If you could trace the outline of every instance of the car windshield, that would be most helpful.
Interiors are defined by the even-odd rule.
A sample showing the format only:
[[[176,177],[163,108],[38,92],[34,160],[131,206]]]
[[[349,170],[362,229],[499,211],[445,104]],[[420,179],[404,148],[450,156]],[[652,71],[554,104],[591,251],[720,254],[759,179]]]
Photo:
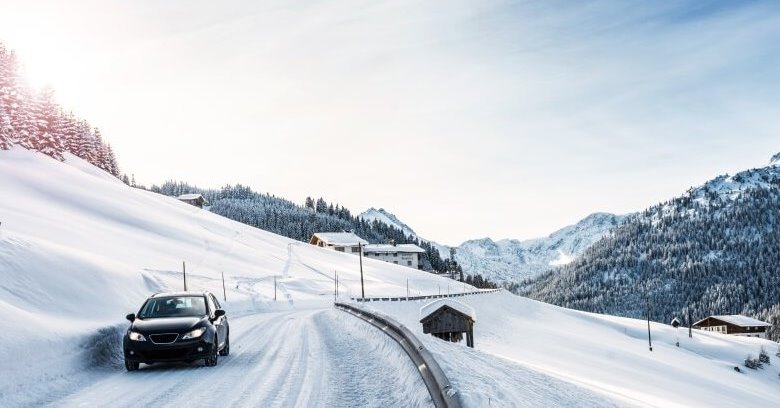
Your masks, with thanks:
[[[139,314],[139,318],[143,319],[146,318],[183,317],[205,316],[207,312],[204,298],[201,296],[171,296],[169,297],[151,298],[147,300]]]

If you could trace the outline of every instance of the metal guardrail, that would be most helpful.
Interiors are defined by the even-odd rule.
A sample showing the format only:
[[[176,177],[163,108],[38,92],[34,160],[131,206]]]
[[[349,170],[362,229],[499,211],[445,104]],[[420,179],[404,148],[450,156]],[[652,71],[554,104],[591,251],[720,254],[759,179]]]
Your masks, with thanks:
[[[494,293],[504,289],[498,288],[500,289],[495,289],[457,293],[448,294],[430,295],[414,296],[404,297],[403,296],[397,297],[380,297],[366,298],[354,297],[350,299],[357,302],[387,301],[406,301],[421,300],[442,298],[459,297],[470,295],[474,295]]]
[[[432,355],[408,328],[388,316],[375,312],[370,312],[346,303],[334,303],[337,308],[353,315],[373,325],[395,340],[406,352],[418,369],[436,407],[441,408],[461,408],[457,393]]]

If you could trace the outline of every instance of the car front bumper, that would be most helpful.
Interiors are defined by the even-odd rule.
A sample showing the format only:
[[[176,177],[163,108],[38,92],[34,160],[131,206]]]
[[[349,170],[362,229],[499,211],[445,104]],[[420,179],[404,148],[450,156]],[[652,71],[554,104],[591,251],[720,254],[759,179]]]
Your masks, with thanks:
[[[142,342],[129,340],[125,337],[124,348],[124,356],[127,361],[143,363],[175,362],[178,361],[189,361],[207,358],[213,354],[212,348],[215,346],[210,342],[205,341],[203,338],[184,341],[179,341],[169,344],[156,344],[148,340]]]

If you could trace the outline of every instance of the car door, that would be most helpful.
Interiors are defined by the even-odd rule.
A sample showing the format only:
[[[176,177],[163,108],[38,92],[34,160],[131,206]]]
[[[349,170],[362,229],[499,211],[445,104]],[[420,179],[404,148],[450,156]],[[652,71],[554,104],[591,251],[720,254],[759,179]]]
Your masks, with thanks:
[[[219,342],[220,342],[219,347],[222,347],[227,339],[227,316],[221,316],[212,321],[217,331]],[[221,309],[221,306],[215,297],[211,294],[208,294],[208,299],[211,310],[211,314],[213,317],[215,309]]]

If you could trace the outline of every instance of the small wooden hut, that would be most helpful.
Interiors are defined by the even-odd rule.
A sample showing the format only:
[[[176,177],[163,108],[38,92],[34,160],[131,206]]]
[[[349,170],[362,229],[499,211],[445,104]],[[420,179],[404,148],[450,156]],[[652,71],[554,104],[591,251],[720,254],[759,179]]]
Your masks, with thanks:
[[[197,207],[202,209],[205,205],[209,204],[201,194],[194,193],[192,194],[184,194],[176,197],[181,201]]]
[[[474,341],[473,330],[475,319],[472,313],[467,313],[467,308],[460,307],[450,304],[454,301],[450,301],[444,303],[440,300],[430,304],[438,307],[437,303],[443,303],[440,307],[425,315],[420,321],[423,326],[423,333],[430,334],[445,341],[458,342],[462,340],[465,332],[468,347],[474,347]]]

